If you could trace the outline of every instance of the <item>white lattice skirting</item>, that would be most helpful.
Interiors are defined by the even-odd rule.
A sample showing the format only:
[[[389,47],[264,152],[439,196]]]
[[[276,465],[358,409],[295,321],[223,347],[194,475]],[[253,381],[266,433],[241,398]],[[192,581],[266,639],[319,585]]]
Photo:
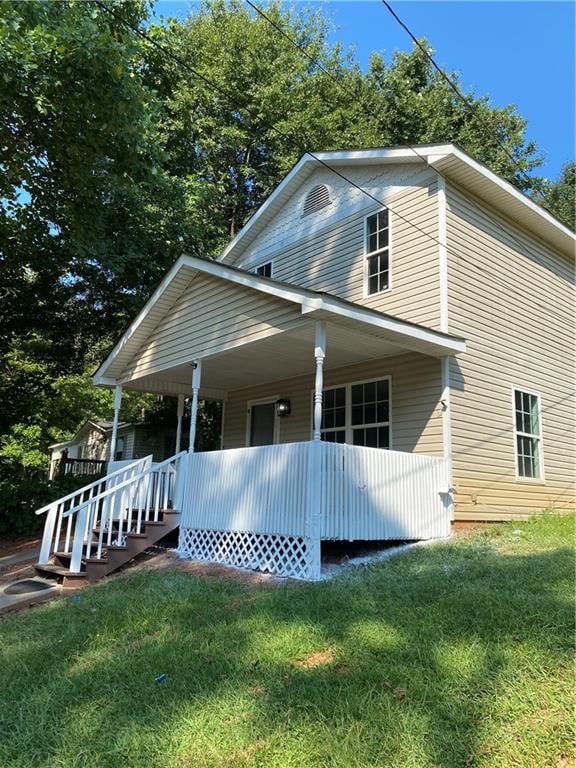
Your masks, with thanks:
[[[180,528],[179,551],[181,556],[192,559],[222,563],[283,576],[304,579],[312,579],[314,572],[313,563],[314,549],[305,538],[286,535],[279,535],[186,528]]]

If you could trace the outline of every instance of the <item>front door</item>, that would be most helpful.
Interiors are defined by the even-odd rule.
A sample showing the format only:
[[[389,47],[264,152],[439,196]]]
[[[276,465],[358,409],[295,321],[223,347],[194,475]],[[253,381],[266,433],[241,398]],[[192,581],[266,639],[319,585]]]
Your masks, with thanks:
[[[249,432],[250,446],[257,446],[274,444],[275,440],[276,408],[275,401],[252,404],[250,410],[250,427]]]

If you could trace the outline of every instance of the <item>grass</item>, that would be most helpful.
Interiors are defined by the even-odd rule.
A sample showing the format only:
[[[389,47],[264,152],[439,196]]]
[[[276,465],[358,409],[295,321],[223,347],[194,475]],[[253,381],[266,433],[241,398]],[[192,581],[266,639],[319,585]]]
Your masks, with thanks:
[[[79,603],[70,597],[0,620],[0,767],[5,768],[113,768],[211,768],[216,766],[282,768],[430,768],[475,767],[562,768],[572,766],[569,724],[572,694],[573,589],[573,516],[542,515],[528,522],[501,525],[444,543],[424,547],[321,584],[266,584],[248,589],[235,581],[204,578],[174,570],[130,572],[82,592]],[[154,682],[161,672],[169,677],[162,683]]]

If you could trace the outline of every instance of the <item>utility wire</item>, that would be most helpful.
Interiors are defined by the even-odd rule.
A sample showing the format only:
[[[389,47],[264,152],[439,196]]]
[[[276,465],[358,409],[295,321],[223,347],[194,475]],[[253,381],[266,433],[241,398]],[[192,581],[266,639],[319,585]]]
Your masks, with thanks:
[[[340,87],[344,87],[347,92],[356,99],[359,94],[345,84],[342,80],[327,69],[319,59],[309,54],[305,46],[304,46],[283,30],[281,26],[277,23],[258,6],[250,0],[244,0],[250,7],[273,27],[287,40],[300,50],[313,66],[315,66],[323,72],[334,82]]]
[[[448,253],[452,253],[455,257],[469,264],[485,275],[491,277],[490,273],[471,260],[467,259],[445,243],[384,202],[335,168],[314,153],[301,147],[295,139],[273,125],[264,125],[267,129],[293,144],[301,154],[308,155],[324,167],[382,207],[386,208],[393,214],[440,246],[444,247]],[[120,14],[100,0],[92,0],[97,6],[123,24],[144,40],[206,84],[210,88],[226,98],[230,102],[232,111],[240,111],[234,104],[234,96],[225,89],[215,83],[160,43],[152,38],[137,26],[131,23]],[[533,302],[545,311],[553,313],[548,305]],[[408,147],[429,165],[429,161],[412,147]],[[521,249],[526,247],[510,235],[511,239],[518,243]],[[512,284],[506,286],[512,292],[517,292]],[[500,280],[502,286],[507,285]],[[526,298],[519,293],[522,299]]]
[[[495,140],[516,168],[532,188],[534,181],[526,172],[519,163],[517,159],[510,151],[506,145],[502,142],[494,131],[494,126],[489,124],[480,113],[476,104],[466,97],[461,91],[456,84],[440,66],[436,62],[432,55],[414,34],[403,20],[398,15],[387,0],[381,0],[382,3],[393,17],[409,36],[449,87],[464,104],[470,112],[484,127],[488,131],[488,135]]]

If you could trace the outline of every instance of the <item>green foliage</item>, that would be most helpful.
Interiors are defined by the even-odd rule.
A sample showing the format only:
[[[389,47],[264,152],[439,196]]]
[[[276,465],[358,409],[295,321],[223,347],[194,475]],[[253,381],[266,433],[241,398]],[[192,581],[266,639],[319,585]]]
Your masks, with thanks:
[[[576,162],[569,162],[563,166],[560,178],[555,182],[546,184],[539,201],[558,218],[563,223],[572,230],[576,230]]]
[[[29,478],[24,480],[14,479],[0,479],[0,538],[27,535],[34,535],[42,530],[44,523],[44,517],[35,515],[35,510],[75,490],[91,483],[98,476],[74,476],[68,475],[52,480]]]
[[[375,52],[371,57],[368,81],[372,88],[370,98],[370,113],[378,116],[376,127],[379,144],[386,145],[446,142],[456,143],[475,158],[522,190],[540,188],[542,181],[531,173],[542,161],[535,144],[525,138],[527,121],[520,116],[513,105],[500,108],[491,105],[487,97],[478,97],[473,93],[464,91],[457,72],[447,73],[464,95],[470,107],[462,102],[444,80],[421,50],[415,47],[411,53],[396,52],[391,63],[387,64],[381,54]],[[426,40],[419,41],[433,53]]]

